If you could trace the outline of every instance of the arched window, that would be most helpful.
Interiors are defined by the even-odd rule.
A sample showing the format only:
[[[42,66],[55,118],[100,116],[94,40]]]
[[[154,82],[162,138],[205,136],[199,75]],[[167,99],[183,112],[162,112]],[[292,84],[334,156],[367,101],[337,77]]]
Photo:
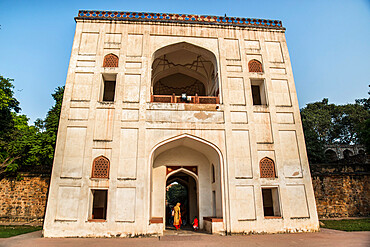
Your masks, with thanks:
[[[215,183],[215,168],[213,164],[212,165],[212,183]]]
[[[329,149],[325,151],[325,154],[326,160],[330,162],[331,161],[336,161],[338,158],[336,152],[333,150]]]
[[[118,60],[119,60],[117,56],[113,54],[107,54],[104,58],[103,67],[118,67]]]
[[[274,178],[276,177],[275,172],[275,166],[273,160],[269,158],[265,157],[260,160],[260,170],[261,178]]]
[[[93,162],[92,170],[92,174],[91,177],[94,178],[109,178],[109,172],[110,164],[109,160],[105,157],[104,156],[100,156],[96,158],[95,158]]]
[[[254,59],[252,60],[248,63],[249,72],[263,72],[262,69],[262,64],[258,61]]]

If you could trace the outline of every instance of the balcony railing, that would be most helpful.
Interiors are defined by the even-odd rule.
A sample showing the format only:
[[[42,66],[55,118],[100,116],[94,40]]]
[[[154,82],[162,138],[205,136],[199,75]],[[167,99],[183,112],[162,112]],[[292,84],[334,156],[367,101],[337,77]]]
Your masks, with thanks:
[[[199,104],[220,104],[219,97],[215,96],[197,96],[199,95],[191,96],[187,96],[186,100],[183,100],[181,96],[171,95],[152,95],[151,98],[151,102],[160,103],[180,103]]]

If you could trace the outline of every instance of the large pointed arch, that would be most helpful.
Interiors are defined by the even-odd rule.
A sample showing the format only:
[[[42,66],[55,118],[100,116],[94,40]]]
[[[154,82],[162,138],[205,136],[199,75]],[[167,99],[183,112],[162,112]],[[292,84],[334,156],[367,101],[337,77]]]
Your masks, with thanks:
[[[218,146],[211,142],[202,138],[189,134],[185,133],[161,141],[154,145],[150,152],[148,161],[150,165],[149,164],[148,178],[150,182],[150,187],[148,190],[149,211],[148,213],[150,218],[162,217],[161,215],[154,212],[158,212],[158,208],[157,199],[159,194],[158,189],[162,187],[165,188],[167,179],[179,172],[184,173],[192,177],[199,184],[204,177],[203,175],[193,173],[187,169],[181,168],[163,176],[163,181],[159,181],[157,176],[158,174],[158,170],[155,172],[154,170],[164,166],[162,165],[158,165],[158,160],[161,154],[165,155],[167,158],[167,151],[178,150],[175,148],[183,148],[184,146],[194,150],[194,152],[198,152],[208,158],[209,174],[211,174],[211,166],[217,158],[216,165],[218,169],[218,185],[217,189],[218,196],[216,209],[217,207],[218,212],[215,216],[223,218],[225,228],[228,232],[230,218],[227,204],[229,196],[227,192],[227,183],[224,175],[226,171],[224,165],[223,155]],[[205,194],[201,191],[199,191],[199,216],[201,221],[203,221],[202,217],[211,215],[212,213],[208,215],[202,212],[204,207],[204,203],[209,203],[210,201],[205,202],[205,199],[200,198]],[[208,178],[211,185],[213,185],[210,176]],[[201,185],[199,185],[199,189],[203,189]],[[165,165],[163,169],[167,169]],[[157,193],[155,196],[153,191]]]
[[[220,89],[219,82],[218,69],[216,56],[209,50],[193,44],[185,42],[181,42],[179,43],[171,44],[160,48],[153,53],[152,60],[151,93],[153,97],[151,98],[153,102],[158,102],[155,100],[167,96],[174,95],[179,96],[183,93],[187,93],[187,95],[198,95],[204,97],[214,97],[215,99],[208,102],[220,102],[219,101]],[[194,94],[194,89],[193,84],[198,84],[200,83],[204,85],[204,90],[194,88],[196,89]],[[160,90],[154,90],[154,86],[157,89],[158,85],[167,89],[162,93],[158,93]],[[198,103],[206,102],[208,101],[195,101]],[[171,102],[175,104],[179,102]],[[189,93],[189,88],[191,88]]]

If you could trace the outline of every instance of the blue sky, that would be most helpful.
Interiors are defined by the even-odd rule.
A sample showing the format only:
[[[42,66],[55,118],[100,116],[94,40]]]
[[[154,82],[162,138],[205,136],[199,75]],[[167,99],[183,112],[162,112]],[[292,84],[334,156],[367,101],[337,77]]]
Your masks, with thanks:
[[[261,18],[282,20],[283,24],[287,29],[286,34],[300,107],[304,106],[308,103],[318,101],[325,97],[332,103],[341,104],[354,102],[355,99],[367,97],[370,81],[370,0],[321,0],[299,1],[269,0],[261,1],[251,0],[205,1],[195,0],[129,1],[123,0],[111,1],[91,0],[85,1],[71,0],[57,1],[38,1],[0,0],[0,75],[15,79],[16,95],[21,104],[22,112],[28,116],[32,122],[37,118],[44,118],[48,110],[54,104],[51,94],[57,86],[64,86],[66,77],[75,28],[74,18],[80,9],[130,11],[180,13],[218,15]]]

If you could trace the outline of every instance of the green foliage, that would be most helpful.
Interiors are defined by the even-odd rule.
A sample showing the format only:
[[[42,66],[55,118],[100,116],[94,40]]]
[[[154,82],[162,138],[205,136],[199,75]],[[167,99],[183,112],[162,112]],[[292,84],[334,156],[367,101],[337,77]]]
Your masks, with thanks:
[[[52,95],[55,101],[55,105],[49,110],[45,119],[46,120],[37,119],[35,122],[35,126],[40,130],[37,135],[35,140],[34,145],[30,151],[31,157],[29,157],[34,159],[33,162],[38,164],[42,164],[47,167],[51,168],[53,161],[57,136],[60,115],[62,104],[64,89],[64,87],[58,87]]]
[[[323,99],[322,101],[308,104],[303,108],[301,110],[302,123],[304,131],[309,161],[313,163],[325,162],[324,145],[329,144],[363,144],[368,146],[369,140],[369,123],[367,123],[370,116],[369,106],[370,101],[367,99],[356,100],[355,104],[336,105],[328,103],[328,99]]]
[[[29,126],[26,115],[17,114],[20,110],[19,103],[14,97],[14,86],[11,79],[6,79],[0,76],[0,175],[19,176],[18,172],[31,170],[35,171],[35,166],[49,172],[52,165],[54,153],[60,113],[63,96],[64,87],[58,87],[52,95],[56,103],[48,112],[45,120],[37,119],[34,125]]]
[[[346,231],[370,231],[370,219],[350,219],[348,220],[320,220],[323,224],[322,228],[327,228],[332,229]]]
[[[18,235],[32,232],[37,231],[42,229],[42,227],[40,226],[29,226],[23,225],[25,226],[0,226],[0,238],[7,238]]]
[[[166,194],[166,197],[168,204],[174,206],[179,202],[182,204],[180,205],[185,205],[187,201],[187,190],[183,185],[175,183],[170,187],[169,188]]]

